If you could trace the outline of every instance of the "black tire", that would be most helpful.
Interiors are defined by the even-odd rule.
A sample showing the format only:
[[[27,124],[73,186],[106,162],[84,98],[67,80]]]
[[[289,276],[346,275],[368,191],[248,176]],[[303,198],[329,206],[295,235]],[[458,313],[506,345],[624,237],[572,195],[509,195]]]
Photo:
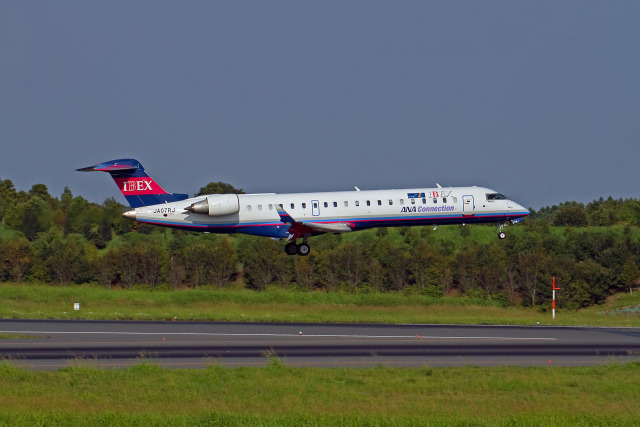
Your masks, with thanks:
[[[310,247],[308,244],[304,243],[303,243],[299,245],[298,244],[297,251],[298,255],[303,256],[304,256],[308,255],[310,251]]]
[[[506,233],[502,231],[498,233],[498,238],[501,239],[505,239],[506,237]]]
[[[286,244],[284,248],[285,252],[289,255],[296,255],[298,252],[298,247],[295,242],[291,242],[287,244]]]

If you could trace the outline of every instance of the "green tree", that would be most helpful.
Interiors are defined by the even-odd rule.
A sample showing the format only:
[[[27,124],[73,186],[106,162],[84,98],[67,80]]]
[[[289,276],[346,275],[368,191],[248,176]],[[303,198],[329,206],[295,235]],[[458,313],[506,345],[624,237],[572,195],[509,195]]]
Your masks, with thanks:
[[[143,283],[147,284],[151,288],[155,288],[160,279],[162,265],[166,262],[167,252],[164,246],[159,242],[154,239],[148,239],[143,245],[139,246],[139,263],[140,275]]]
[[[57,199],[54,198],[49,194],[47,186],[43,184],[36,184],[29,190],[28,195],[31,199],[35,196],[39,198],[49,205],[50,210],[56,210],[58,203]]]
[[[84,268],[87,261],[85,255],[87,242],[82,235],[75,234],[59,237],[51,244],[51,253],[47,260],[49,266],[53,274],[61,284],[65,285],[69,284],[80,271]]]
[[[183,255],[184,263],[187,273],[186,278],[192,287],[197,287],[205,283],[206,277],[206,271],[207,267],[206,264],[205,243],[198,241],[185,247]]]
[[[586,307],[590,305],[592,300],[590,289],[590,285],[586,282],[582,280],[575,280],[571,282],[570,281],[567,294],[570,295],[568,302],[564,304],[566,308],[573,310]]]
[[[114,250],[116,266],[120,277],[120,281],[123,288],[129,288],[139,281],[138,279],[143,256],[143,250],[141,245],[127,245],[125,244]]]
[[[178,289],[182,284],[186,277],[186,271],[182,263],[180,258],[170,254],[169,259],[167,266],[167,270],[165,274],[168,281],[174,289]]]
[[[581,203],[572,202],[561,205],[555,213],[553,224],[556,226],[561,226],[584,227],[588,225],[588,220],[587,213],[584,207]]]
[[[20,225],[16,228],[24,233],[28,240],[33,241],[36,237],[38,233],[47,230],[51,224],[52,214],[50,206],[38,195],[34,195],[29,198],[28,202],[17,206],[18,212],[21,211],[22,217],[20,221]]]
[[[410,259],[410,254],[403,246],[397,245],[389,238],[385,237],[380,240],[375,250],[375,257],[379,262],[383,269],[387,287],[393,290],[402,290],[407,284],[407,272]]]
[[[619,275],[619,280],[622,285],[628,288],[630,293],[632,293],[633,285],[635,285],[640,277],[640,270],[638,266],[634,260],[629,256],[624,263],[622,267],[621,271]]]
[[[102,286],[110,288],[116,279],[117,277],[117,251],[109,250],[101,254],[93,260],[92,266],[95,277]]]
[[[520,279],[528,295],[531,306],[535,306],[537,301],[539,292],[542,285],[549,274],[548,267],[550,260],[550,256],[541,248],[536,248],[533,252],[524,253],[518,254],[518,267]]]
[[[0,180],[0,222],[3,221],[7,211],[9,207],[16,204],[16,196],[17,194],[14,185],[11,180]]]
[[[65,187],[61,196],[60,202],[58,206],[63,212],[67,212],[70,206],[73,199],[73,195],[69,187]]]
[[[236,258],[236,254],[234,249],[227,237],[222,237],[210,235],[200,235],[193,239],[192,243],[185,246],[183,254],[184,263],[188,272],[187,278],[191,285],[196,287],[206,283],[212,283],[219,287],[227,283],[231,276],[235,272]]]
[[[315,275],[316,267],[315,256],[313,252],[304,257],[298,257],[295,260],[295,275],[297,284],[304,289],[308,290],[312,290],[315,288],[316,280],[316,273]]]
[[[590,297],[590,303],[593,304],[603,302],[606,298],[608,294],[608,290],[613,281],[611,270],[603,266],[592,259],[586,259],[575,264],[575,270],[573,274],[574,279],[588,284],[589,286],[588,290]],[[580,305],[583,307],[586,305]]]
[[[204,244],[200,247],[202,252],[201,255],[205,269],[204,273],[207,281],[219,288],[225,286],[236,272],[237,257],[236,252],[228,236],[212,238],[208,238],[204,240]]]
[[[112,240],[112,234],[111,229],[107,215],[105,214],[102,219],[99,225],[97,234],[98,234],[100,241],[104,242],[108,242]]]
[[[336,256],[336,249],[326,249],[324,250],[318,251],[317,260],[317,269],[320,282],[326,290],[334,290],[338,288],[340,280],[340,274],[335,260]]]
[[[483,288],[490,299],[503,289],[505,280],[505,271],[507,267],[507,257],[505,252],[496,242],[488,247],[481,251],[479,263],[480,275],[479,285]]]
[[[34,256],[33,250],[28,240],[24,238],[18,238],[3,242],[0,251],[3,257],[9,273],[13,281],[18,283],[22,281]]]
[[[126,210],[125,206],[116,201],[114,198],[106,198],[102,205],[104,216],[106,216],[108,222],[116,235],[122,235],[128,233],[132,230],[132,227],[135,223],[123,217],[122,213]]]
[[[222,182],[210,182],[210,183],[201,188],[199,192],[195,195],[198,196],[210,194],[244,194],[244,190],[236,188],[230,184]]]
[[[271,239],[251,239],[251,241],[245,240],[240,250],[240,259],[243,264],[243,269],[246,281],[249,288],[261,290],[265,289],[267,285],[271,284],[279,275],[281,270],[286,267],[286,256],[281,246]]]
[[[348,241],[343,243],[333,252],[334,264],[339,273],[340,280],[347,284],[350,290],[355,290],[361,283],[364,261],[363,251],[359,241],[351,242]]]
[[[461,290],[466,293],[477,287],[481,279],[480,259],[483,249],[476,242],[470,241],[463,246],[455,257],[455,276]]]
[[[409,266],[412,276],[419,288],[423,290],[429,285],[436,285],[435,281],[437,274],[435,268],[436,260],[437,256],[432,246],[426,240],[419,240],[414,244],[412,245],[410,253],[411,255]]]

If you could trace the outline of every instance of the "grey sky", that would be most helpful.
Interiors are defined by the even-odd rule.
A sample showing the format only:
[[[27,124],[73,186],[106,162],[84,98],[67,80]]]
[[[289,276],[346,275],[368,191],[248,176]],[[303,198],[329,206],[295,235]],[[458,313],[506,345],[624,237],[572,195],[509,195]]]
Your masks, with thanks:
[[[18,189],[28,190],[35,183],[45,183],[56,197],[68,185],[74,193],[97,203],[112,195],[125,202],[107,174],[81,174],[74,169],[117,158],[135,157],[167,191],[193,193],[210,181],[226,181],[249,192],[323,191],[434,186],[481,185],[503,192],[525,206],[536,208],[569,200],[588,202],[601,197],[638,197],[640,183],[640,2],[636,1],[363,1],[189,1],[171,2],[149,1],[7,1],[0,3],[0,179],[11,179]]]

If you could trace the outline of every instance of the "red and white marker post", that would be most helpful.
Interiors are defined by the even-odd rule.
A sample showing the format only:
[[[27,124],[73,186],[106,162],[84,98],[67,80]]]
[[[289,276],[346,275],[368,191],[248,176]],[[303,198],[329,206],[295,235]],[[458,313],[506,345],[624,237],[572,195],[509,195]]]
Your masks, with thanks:
[[[556,306],[555,301],[556,303],[556,290],[560,290],[560,288],[556,288],[555,283],[555,276],[553,276],[552,289],[553,293],[552,294],[552,319],[555,320]]]

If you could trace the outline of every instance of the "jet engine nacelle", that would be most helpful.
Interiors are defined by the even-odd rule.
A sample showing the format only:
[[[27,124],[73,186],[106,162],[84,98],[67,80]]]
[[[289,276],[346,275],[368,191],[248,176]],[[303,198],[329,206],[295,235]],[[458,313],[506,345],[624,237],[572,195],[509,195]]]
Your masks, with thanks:
[[[221,194],[219,195],[210,195],[204,200],[192,204],[185,209],[191,212],[205,214],[212,216],[221,216],[239,213],[239,200],[237,194]]]

